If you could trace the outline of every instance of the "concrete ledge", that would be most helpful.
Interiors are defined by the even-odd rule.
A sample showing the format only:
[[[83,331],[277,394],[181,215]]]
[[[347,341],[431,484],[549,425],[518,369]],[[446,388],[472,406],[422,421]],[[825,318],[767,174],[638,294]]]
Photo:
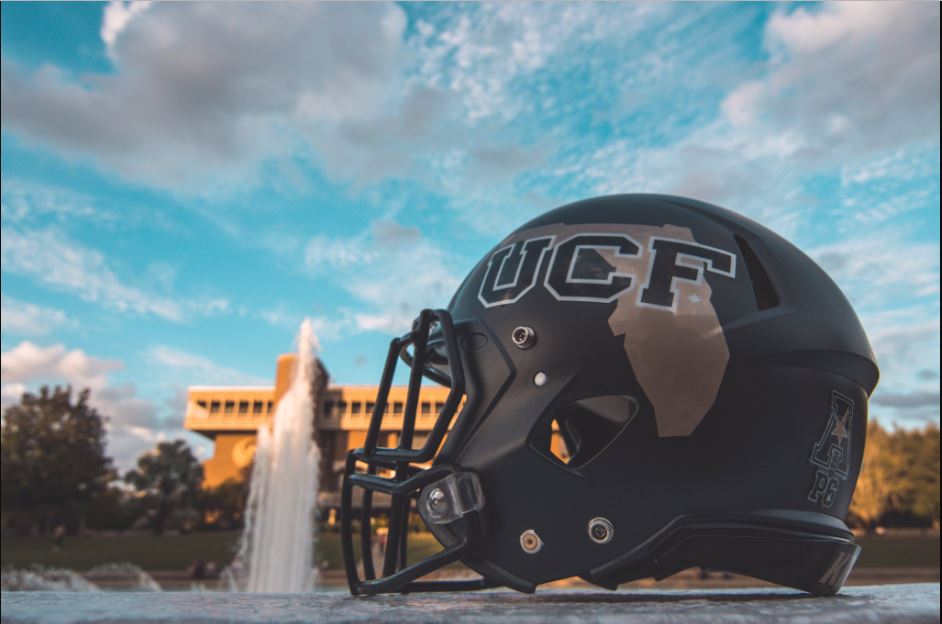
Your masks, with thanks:
[[[342,592],[319,592],[308,594],[232,594],[212,592],[147,593],[127,592],[5,592],[0,595],[2,622],[36,622],[43,623],[136,621],[141,622],[370,622],[448,622],[514,622],[568,624],[588,622],[778,622],[795,621],[863,624],[873,622],[939,622],[939,583],[915,584],[849,587],[835,597],[817,598],[785,589],[673,590],[643,590],[604,592],[589,590],[546,590],[531,596],[503,591],[460,594],[433,594],[353,598]]]

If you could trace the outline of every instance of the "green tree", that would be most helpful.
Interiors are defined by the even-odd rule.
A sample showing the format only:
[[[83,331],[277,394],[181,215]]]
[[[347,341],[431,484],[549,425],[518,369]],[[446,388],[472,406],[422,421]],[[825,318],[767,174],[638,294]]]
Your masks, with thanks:
[[[856,486],[850,508],[850,512],[863,526],[868,532],[872,531],[889,507],[892,494],[893,482],[892,478],[895,470],[893,459],[889,453],[889,434],[874,419],[868,423],[866,443],[861,471]]]
[[[931,519],[934,527],[938,529],[940,525],[940,430],[938,425],[932,424],[926,427],[923,455],[925,459],[924,473],[927,479],[926,487],[922,490],[919,505]]]
[[[89,501],[87,509],[87,527],[92,530],[99,531],[123,531],[131,528],[135,518],[135,502],[128,488],[119,482],[111,484],[102,492]]]
[[[855,519],[870,531],[879,523],[896,524],[929,524],[937,527],[939,523],[940,461],[940,442],[938,425],[931,424],[922,429],[905,429],[897,427],[890,431],[882,428],[874,420],[869,425],[862,469],[850,509]]]
[[[940,492],[940,446],[939,429],[933,423],[920,430],[898,431],[901,472],[905,477],[903,483],[905,488],[901,496],[902,508],[913,516],[925,520],[935,526],[939,523]]]
[[[242,527],[243,522],[245,505],[248,494],[248,481],[244,479],[229,478],[217,486],[203,490],[200,499],[200,506],[204,522],[208,525],[222,529],[230,529]]]
[[[181,439],[170,442],[160,442],[155,449],[144,454],[139,457],[136,468],[127,472],[125,479],[137,492],[143,507],[150,517],[153,530],[158,535],[163,533],[170,518],[175,515],[179,516],[194,513],[199,496],[203,477],[203,468],[192,452],[189,446]]]
[[[48,532],[54,523],[76,518],[81,525],[88,502],[101,493],[114,477],[111,460],[106,454],[104,419],[89,403],[90,392],[86,389],[74,396],[71,387],[43,387],[36,394],[24,393],[18,403],[7,408],[4,412],[0,441],[2,448],[0,463],[0,480],[2,484],[2,504],[4,511],[20,518],[22,527]]]

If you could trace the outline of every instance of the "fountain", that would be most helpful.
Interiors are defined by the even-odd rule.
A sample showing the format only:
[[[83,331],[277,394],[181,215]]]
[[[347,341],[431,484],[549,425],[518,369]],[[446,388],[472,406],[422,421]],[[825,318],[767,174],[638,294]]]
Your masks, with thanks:
[[[34,565],[24,569],[17,569],[5,565],[0,573],[0,588],[3,592],[12,591],[56,591],[79,592],[97,592],[101,589],[73,570],[57,567],[49,567]]]
[[[319,387],[317,376],[321,374],[315,360],[316,339],[310,320],[302,322],[298,342],[298,354],[290,387],[278,402],[271,426],[263,425],[258,430],[254,463],[246,512],[246,522],[236,561],[237,572],[232,576],[237,589],[252,592],[303,592],[311,589],[315,580],[313,561],[316,504],[319,479],[319,450],[314,438],[314,406],[316,402],[311,389]]]
[[[118,586],[136,591],[163,591],[161,587],[150,574],[138,566],[128,562],[114,562],[96,566],[83,574],[84,578],[95,582],[99,587],[103,585]]]

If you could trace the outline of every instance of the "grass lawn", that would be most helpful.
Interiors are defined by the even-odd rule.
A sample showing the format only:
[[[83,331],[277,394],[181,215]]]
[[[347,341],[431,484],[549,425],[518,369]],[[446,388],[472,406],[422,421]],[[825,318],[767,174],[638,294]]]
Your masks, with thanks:
[[[863,549],[857,567],[883,568],[910,567],[940,568],[940,540],[939,535],[922,537],[883,537],[879,536],[861,537],[856,539]]]
[[[0,544],[0,564],[21,567],[35,564],[67,568],[83,571],[104,563],[127,561],[147,570],[156,571],[184,570],[195,560],[214,561],[223,566],[231,560],[238,546],[239,532],[204,532],[185,535],[158,535],[92,536],[66,538],[64,548],[59,552],[53,552],[50,538],[25,538],[5,536]],[[342,558],[338,533],[324,533],[319,536],[317,558],[328,562],[328,569],[342,569]],[[437,552],[441,548],[430,533],[411,533],[409,541],[409,561],[416,561]]]
[[[32,564],[62,567],[83,571],[103,563],[127,561],[151,571],[182,571],[195,560],[214,561],[223,566],[230,561],[237,547],[239,536],[238,532],[205,532],[186,535],[133,535],[110,537],[92,536],[66,539],[64,550],[53,553],[49,538],[29,538],[3,537],[1,562],[5,566],[23,567]],[[863,552],[857,566],[874,568],[913,567],[940,567],[940,540],[938,536],[922,537],[874,537],[860,538]],[[317,554],[319,560],[326,560],[330,569],[342,568],[339,535],[335,533],[323,533],[319,538]],[[441,549],[433,537],[426,533],[412,533],[410,537],[409,561],[417,561]]]

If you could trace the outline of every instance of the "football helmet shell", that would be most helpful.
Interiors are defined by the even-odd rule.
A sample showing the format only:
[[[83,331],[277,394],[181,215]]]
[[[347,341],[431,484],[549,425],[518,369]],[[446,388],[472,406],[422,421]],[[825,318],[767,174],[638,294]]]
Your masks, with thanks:
[[[502,240],[468,275],[445,310],[422,312],[410,333],[392,342],[365,445],[348,455],[342,494],[342,541],[350,589],[354,594],[505,586],[531,593],[540,584],[575,575],[605,588],[643,577],[663,578],[693,565],[728,570],[821,594],[838,591],[860,552],[844,522],[863,456],[868,398],[879,378],[875,358],[855,312],[836,285],[810,258],[779,236],[739,214],[694,200],[662,195],[617,195],[572,203],[535,218]],[[393,371],[399,357],[413,367],[398,449],[379,448],[377,442]],[[359,578],[353,548],[355,489],[360,497],[360,552],[370,552],[374,491],[389,496],[389,529],[383,568],[378,576],[368,555]],[[452,388],[422,449],[411,448],[422,376]],[[436,556],[410,565],[406,559],[409,510],[415,509],[445,548]],[[419,581],[420,577],[458,559],[482,576],[474,581]]]

